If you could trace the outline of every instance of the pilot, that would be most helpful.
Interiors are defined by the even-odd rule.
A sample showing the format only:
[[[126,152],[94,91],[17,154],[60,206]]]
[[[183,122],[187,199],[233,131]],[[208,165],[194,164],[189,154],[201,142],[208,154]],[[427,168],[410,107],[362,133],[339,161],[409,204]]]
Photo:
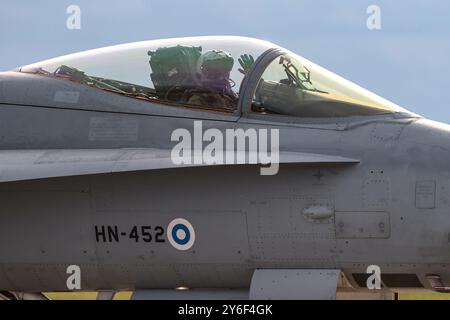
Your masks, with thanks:
[[[233,82],[230,78],[230,73],[234,64],[234,59],[229,53],[219,50],[211,50],[206,52],[200,57],[198,65],[198,76],[199,87],[189,91],[187,101],[188,104],[198,105],[210,107],[216,109],[230,110],[232,111],[236,109],[238,96],[232,89]],[[254,62],[253,58],[248,55],[242,55],[239,61],[242,67],[239,71],[246,74]]]

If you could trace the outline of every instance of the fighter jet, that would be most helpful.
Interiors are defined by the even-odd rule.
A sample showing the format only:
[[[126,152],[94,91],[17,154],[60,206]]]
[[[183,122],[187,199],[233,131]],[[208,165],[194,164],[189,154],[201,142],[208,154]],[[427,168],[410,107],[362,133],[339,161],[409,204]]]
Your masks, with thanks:
[[[422,118],[273,43],[249,38],[220,36],[166,39],[125,44],[67,55],[0,73],[0,289],[4,298],[42,298],[42,291],[98,291],[103,293],[132,290],[136,299],[334,299],[338,290],[363,293],[429,290],[450,292],[450,126]]]

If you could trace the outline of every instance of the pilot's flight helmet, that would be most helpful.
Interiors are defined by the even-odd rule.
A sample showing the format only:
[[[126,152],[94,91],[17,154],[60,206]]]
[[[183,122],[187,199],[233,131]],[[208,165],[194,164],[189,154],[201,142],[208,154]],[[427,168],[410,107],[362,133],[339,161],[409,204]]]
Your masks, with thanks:
[[[226,52],[219,50],[211,50],[202,54],[199,61],[199,65],[201,73],[207,78],[211,79],[218,78],[228,78],[229,74],[232,69],[234,64],[234,60],[230,54]]]

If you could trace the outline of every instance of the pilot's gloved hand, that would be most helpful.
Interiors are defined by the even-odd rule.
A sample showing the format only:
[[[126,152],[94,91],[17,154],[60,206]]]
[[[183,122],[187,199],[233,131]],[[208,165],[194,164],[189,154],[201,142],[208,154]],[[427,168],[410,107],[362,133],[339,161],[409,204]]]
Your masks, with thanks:
[[[243,55],[242,54],[238,60],[238,61],[242,68],[237,69],[243,74],[246,75],[254,63],[255,61],[252,55],[244,54]]]

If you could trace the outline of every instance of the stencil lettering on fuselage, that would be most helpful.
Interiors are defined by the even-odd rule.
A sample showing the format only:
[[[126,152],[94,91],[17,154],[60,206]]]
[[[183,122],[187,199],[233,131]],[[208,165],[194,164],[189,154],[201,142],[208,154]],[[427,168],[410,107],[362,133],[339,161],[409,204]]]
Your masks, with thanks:
[[[122,116],[122,117],[90,117],[89,138],[90,141],[135,141],[138,139],[139,123],[137,118],[129,117],[126,118]]]

